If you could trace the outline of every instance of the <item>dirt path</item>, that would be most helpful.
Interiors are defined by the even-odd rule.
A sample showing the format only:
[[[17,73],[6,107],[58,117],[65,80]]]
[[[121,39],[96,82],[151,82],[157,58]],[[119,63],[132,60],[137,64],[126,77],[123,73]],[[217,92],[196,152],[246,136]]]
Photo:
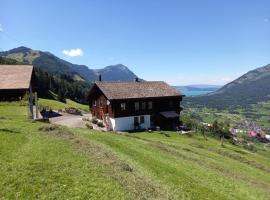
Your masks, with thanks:
[[[82,120],[82,118],[91,116],[89,115],[91,114],[84,114],[83,116],[77,115],[73,115],[64,113],[62,116],[50,118],[50,122],[53,124],[55,124],[65,126],[72,128],[86,128],[85,123],[86,122]]]

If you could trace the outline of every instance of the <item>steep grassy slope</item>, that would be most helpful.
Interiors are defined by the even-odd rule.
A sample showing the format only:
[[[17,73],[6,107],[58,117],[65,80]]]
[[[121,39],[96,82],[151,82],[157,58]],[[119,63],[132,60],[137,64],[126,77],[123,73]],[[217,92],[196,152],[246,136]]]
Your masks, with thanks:
[[[269,199],[270,193],[270,166],[269,149],[259,150],[256,154],[226,143],[224,147],[220,147],[219,141],[210,138],[206,141],[199,135],[191,137],[170,133],[171,138],[157,133],[140,133],[120,135],[111,133],[106,133],[85,129],[67,129],[40,123],[33,123],[25,119],[26,115],[26,108],[15,103],[11,104],[0,103],[0,199],[54,199],[169,199]]]
[[[60,102],[55,100],[47,99],[40,98],[39,101],[39,105],[42,107],[49,107],[55,110],[63,109],[67,107],[73,107],[78,109],[82,111],[89,112],[89,106],[87,105],[81,104],[76,102],[69,99],[66,100],[66,103]]]
[[[32,123],[26,120],[26,108],[15,105],[2,104],[0,107],[0,193],[0,199],[91,199],[121,199],[126,198],[125,192],[115,180],[105,175],[99,164],[87,158],[82,154],[74,149],[72,145],[60,139],[41,133],[38,129],[43,124],[37,123]]]

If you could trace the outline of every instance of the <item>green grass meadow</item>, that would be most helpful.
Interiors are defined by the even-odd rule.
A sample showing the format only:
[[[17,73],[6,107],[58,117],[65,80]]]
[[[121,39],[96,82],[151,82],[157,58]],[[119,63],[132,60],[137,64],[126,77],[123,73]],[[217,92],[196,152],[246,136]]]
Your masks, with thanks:
[[[0,199],[182,199],[186,200],[193,199],[201,200],[206,199],[230,199],[257,200],[270,198],[270,149],[260,149],[256,152],[252,152],[226,142],[224,147],[220,147],[220,141],[209,137],[206,141],[199,133],[191,137],[168,131],[170,138],[157,132],[148,133],[144,132],[128,134],[109,133],[86,129],[70,129],[39,122],[33,122],[27,119],[26,107],[13,103],[0,103]]]
[[[44,107],[49,107],[55,110],[63,109],[67,107],[73,107],[78,109],[82,111],[89,112],[89,106],[87,105],[80,104],[76,102],[69,99],[66,100],[66,103],[65,103],[50,99],[46,99],[40,98],[39,101],[39,106]]]

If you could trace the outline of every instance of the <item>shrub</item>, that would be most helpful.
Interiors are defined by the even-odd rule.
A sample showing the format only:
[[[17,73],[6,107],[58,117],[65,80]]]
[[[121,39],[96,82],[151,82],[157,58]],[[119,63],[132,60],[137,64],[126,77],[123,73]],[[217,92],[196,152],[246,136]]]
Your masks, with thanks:
[[[199,118],[195,116],[183,115],[182,117],[181,115],[181,120],[184,125],[189,129],[197,129],[199,125],[198,121],[194,119]],[[201,119],[200,121],[202,121]]]
[[[89,129],[93,129],[93,125],[89,123],[86,123],[86,127]]]
[[[91,121],[93,124],[97,124],[98,122],[97,118],[93,117]]]
[[[96,124],[100,127],[104,127],[103,121],[102,123],[101,121]]]

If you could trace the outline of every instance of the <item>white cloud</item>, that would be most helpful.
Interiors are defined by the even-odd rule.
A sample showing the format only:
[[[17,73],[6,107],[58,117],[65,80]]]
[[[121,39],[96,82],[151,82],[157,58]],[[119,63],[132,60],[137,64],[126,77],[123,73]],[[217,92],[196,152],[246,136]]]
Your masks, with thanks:
[[[0,32],[3,32],[2,24],[0,24]]]
[[[268,23],[266,22],[269,22],[269,20],[270,19],[266,18],[265,17],[264,22]]]
[[[83,55],[83,51],[81,49],[77,48],[78,49],[63,50],[62,53],[67,56],[73,57],[82,56]]]

